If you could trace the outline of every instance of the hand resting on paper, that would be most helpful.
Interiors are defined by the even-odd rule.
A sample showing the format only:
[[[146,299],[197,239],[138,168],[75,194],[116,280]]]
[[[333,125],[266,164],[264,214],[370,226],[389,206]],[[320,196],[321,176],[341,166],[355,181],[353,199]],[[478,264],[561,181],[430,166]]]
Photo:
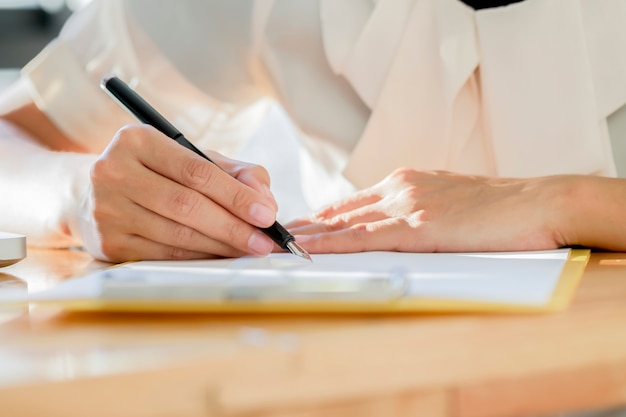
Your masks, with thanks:
[[[358,192],[346,199],[324,208],[308,217],[294,220],[286,225],[305,249],[312,253],[384,250],[414,252],[496,251],[541,250],[577,244],[614,250],[626,251],[626,210],[626,180],[597,177],[570,175],[517,179],[508,179],[459,175],[447,172],[422,172],[409,169],[398,169],[378,184]]]

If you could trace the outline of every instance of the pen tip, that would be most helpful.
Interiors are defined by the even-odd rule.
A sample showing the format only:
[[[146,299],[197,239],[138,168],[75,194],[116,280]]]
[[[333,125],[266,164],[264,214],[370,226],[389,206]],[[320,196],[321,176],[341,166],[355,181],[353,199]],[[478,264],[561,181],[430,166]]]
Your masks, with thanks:
[[[293,239],[286,244],[286,248],[293,254],[302,258],[306,259],[311,262],[312,262],[312,260],[308,252],[303,248],[296,242]]]

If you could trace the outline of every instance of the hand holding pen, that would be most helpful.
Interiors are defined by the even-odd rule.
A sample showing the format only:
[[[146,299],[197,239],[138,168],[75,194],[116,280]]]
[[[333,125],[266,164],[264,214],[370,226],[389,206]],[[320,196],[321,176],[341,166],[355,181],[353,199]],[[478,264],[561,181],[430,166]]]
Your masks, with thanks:
[[[304,258],[310,259],[307,254],[275,219],[277,207],[269,189],[268,173],[261,167],[230,160],[216,153],[207,156],[196,148],[154,109],[118,78],[108,76],[101,85],[141,121],[154,127],[134,126],[122,128],[92,169],[93,194],[97,204],[95,216],[110,224],[99,228],[100,232],[110,234],[110,238],[102,238],[104,256],[110,260],[184,258],[205,258],[209,255],[224,256],[239,256],[245,254],[267,255],[274,247],[274,242],[284,249]],[[134,222],[127,222],[111,217],[111,212],[120,213],[124,205]]]

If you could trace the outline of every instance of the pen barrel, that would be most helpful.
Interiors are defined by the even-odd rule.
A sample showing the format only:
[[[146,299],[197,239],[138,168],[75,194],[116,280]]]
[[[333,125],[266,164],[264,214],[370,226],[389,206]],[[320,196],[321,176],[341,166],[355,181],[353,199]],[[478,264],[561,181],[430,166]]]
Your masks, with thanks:
[[[267,228],[258,228],[282,248],[283,250],[287,250],[287,243],[295,239],[282,225],[275,221],[272,226]]]
[[[139,95],[132,90],[128,85],[118,78],[114,76],[109,76],[102,80],[101,85],[117,100],[142,123],[149,124],[169,137],[173,139],[182,134],[177,129]]]
[[[217,166],[218,168],[223,169],[218,165],[212,160],[204,153],[201,151],[187,139],[181,134],[179,133],[178,135],[172,138],[173,139],[178,143],[188,149]]]

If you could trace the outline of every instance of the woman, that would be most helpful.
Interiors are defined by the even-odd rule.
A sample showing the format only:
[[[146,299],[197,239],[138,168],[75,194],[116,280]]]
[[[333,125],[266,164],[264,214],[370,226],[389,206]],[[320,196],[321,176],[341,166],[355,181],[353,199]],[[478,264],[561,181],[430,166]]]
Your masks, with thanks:
[[[0,107],[5,129],[0,147],[1,190],[15,195],[18,203],[2,207],[0,229],[28,234],[32,244],[59,245],[82,243],[97,258],[111,260],[237,256],[246,253],[265,254],[274,249],[271,241],[255,229],[275,221],[278,201],[285,219],[332,203],[330,207],[290,224],[304,247],[313,251],[391,250],[416,251],[535,249],[578,243],[621,249],[613,230],[588,236],[563,214],[563,207],[575,205],[586,216],[594,199],[622,183],[600,178],[547,176],[567,173],[615,175],[606,117],[626,102],[625,7],[618,1],[529,0],[478,11],[457,0],[393,0],[338,2],[329,0],[165,3],[156,8],[147,0],[96,1],[73,16],[57,39],[23,69],[21,79],[3,98]],[[129,125],[135,121],[98,89],[99,80],[110,71],[125,79],[201,148],[264,165],[272,177],[272,193],[267,170],[213,155],[225,172],[206,164],[146,126]],[[533,180],[506,180],[502,177],[541,177]]]

